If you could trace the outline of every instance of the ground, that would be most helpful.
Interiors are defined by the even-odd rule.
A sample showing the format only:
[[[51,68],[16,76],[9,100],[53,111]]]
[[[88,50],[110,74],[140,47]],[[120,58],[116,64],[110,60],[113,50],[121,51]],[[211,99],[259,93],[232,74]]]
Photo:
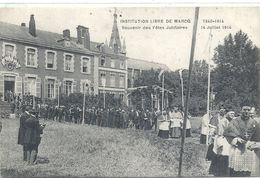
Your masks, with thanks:
[[[179,139],[164,140],[157,137],[153,131],[143,131],[131,129],[115,129],[84,125],[79,125],[68,123],[59,123],[51,121],[46,121],[46,127],[39,147],[38,164],[31,166],[22,161],[22,146],[17,144],[17,139],[19,124],[18,119],[2,119],[3,127],[0,138],[1,173],[2,177],[51,177],[55,176],[68,177],[104,176],[115,177],[142,177],[146,176],[153,177],[158,177],[167,176],[176,177],[178,173],[180,143]],[[193,132],[193,137],[186,139],[183,163],[182,175],[187,176],[207,176],[208,164],[205,160],[206,146],[199,144],[199,135]],[[198,121],[197,119],[191,123],[198,129]]]

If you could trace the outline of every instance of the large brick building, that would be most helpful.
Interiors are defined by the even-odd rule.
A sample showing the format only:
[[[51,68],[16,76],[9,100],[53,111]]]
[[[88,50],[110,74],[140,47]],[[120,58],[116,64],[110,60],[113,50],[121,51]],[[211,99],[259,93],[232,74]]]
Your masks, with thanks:
[[[88,86],[86,91],[90,94],[111,93],[127,102],[127,88],[132,87],[135,79],[140,75],[143,70],[156,69],[161,69],[170,70],[167,66],[162,64],[136,59],[126,57],[126,50],[125,41],[121,44],[117,22],[117,14],[114,14],[114,18],[112,31],[109,43],[100,43],[89,40],[91,36],[87,27],[80,25],[75,29],[77,33],[77,37],[71,37],[69,28],[60,33],[54,33],[38,29],[33,15],[31,15],[28,28],[25,23],[18,25],[0,22],[0,54],[2,58],[0,66],[0,92],[4,97],[8,90],[18,94],[22,94],[29,93],[43,99],[53,99],[57,98],[59,91],[67,95],[74,93],[83,92],[84,86],[87,82]]]
[[[124,99],[125,93],[127,86],[127,68],[125,48],[124,43],[121,47],[117,25],[117,15],[114,13],[114,24],[109,44],[99,43],[90,41],[89,28],[80,25],[76,28],[77,34],[76,38],[70,36],[70,30],[66,29],[60,34],[40,30],[36,28],[36,24],[33,15],[31,15],[28,28],[23,22],[21,26],[0,22],[0,53],[2,57],[0,68],[0,92],[4,97],[8,90],[20,94],[24,94],[29,92],[37,97],[53,99],[57,97],[59,86],[61,92],[68,94],[78,92],[83,92],[84,84],[88,82],[87,92],[95,94],[106,92],[117,95]]]

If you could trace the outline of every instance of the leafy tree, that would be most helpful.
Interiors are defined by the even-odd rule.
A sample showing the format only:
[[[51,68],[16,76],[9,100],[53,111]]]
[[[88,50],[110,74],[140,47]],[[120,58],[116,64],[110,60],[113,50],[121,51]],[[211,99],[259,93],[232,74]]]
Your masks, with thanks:
[[[243,104],[247,103],[255,105],[256,104],[257,86],[257,72],[255,64],[258,59],[257,48],[249,38],[248,35],[240,30],[233,36],[230,34],[225,37],[223,44],[217,46],[215,50],[213,61],[217,64],[217,66],[214,71],[213,79],[215,91],[217,92],[216,97],[216,102],[219,104],[226,105],[233,109],[239,108]]]
[[[194,68],[192,76],[192,83],[191,87],[192,87],[190,95],[191,95],[191,100],[189,110],[192,115],[199,115],[205,113],[206,109],[207,93],[207,63],[203,60],[198,60],[194,62]],[[161,101],[161,94],[160,89],[154,89],[153,86],[162,86],[161,81],[158,77],[160,70],[151,70],[143,71],[139,77],[135,82],[135,87],[145,86],[149,87],[145,89],[140,89],[132,92],[131,97],[132,104],[138,108],[141,108],[142,104],[142,97],[145,110],[151,108],[151,94],[159,93],[159,97]],[[169,107],[177,106],[181,106],[182,103],[181,98],[181,85],[180,81],[179,70],[174,71],[165,71],[164,75],[165,81],[164,88],[173,92],[168,94],[169,102]],[[184,95],[186,95],[188,74],[188,70],[183,70],[182,72],[184,87]]]

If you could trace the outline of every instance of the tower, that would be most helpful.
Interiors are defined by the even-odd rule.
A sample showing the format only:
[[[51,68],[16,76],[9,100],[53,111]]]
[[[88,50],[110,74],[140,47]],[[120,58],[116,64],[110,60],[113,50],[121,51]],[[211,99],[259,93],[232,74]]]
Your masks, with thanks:
[[[120,39],[119,32],[117,24],[117,19],[116,8],[113,17],[114,15],[114,18],[112,32],[110,39],[109,46],[111,48],[114,50],[114,53],[118,53],[121,52],[121,43]]]

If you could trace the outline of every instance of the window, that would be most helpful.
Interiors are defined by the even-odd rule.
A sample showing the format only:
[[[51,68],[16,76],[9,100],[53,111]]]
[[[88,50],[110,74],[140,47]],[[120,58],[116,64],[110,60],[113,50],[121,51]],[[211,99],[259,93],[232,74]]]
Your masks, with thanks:
[[[82,57],[81,60],[81,72],[84,73],[90,74],[90,59],[86,57]]]
[[[105,57],[103,56],[101,56],[101,66],[104,67],[105,65]]]
[[[65,82],[64,80],[64,86],[65,94],[68,96],[72,93],[73,81],[66,80]]]
[[[16,57],[16,45],[14,44],[3,42],[2,53],[3,57],[7,58],[5,57],[11,58]]]
[[[84,89],[85,91],[86,95],[87,93],[90,94],[91,92],[91,82],[88,80],[81,80],[80,85],[80,92],[83,93],[84,93]]]
[[[119,86],[120,88],[124,88],[125,86],[125,79],[124,75],[120,75]]]
[[[26,47],[26,66],[29,67],[37,67],[37,49],[35,48],[30,47]]]
[[[119,94],[120,101],[122,102],[124,98],[124,94],[120,93],[122,94]]]
[[[101,86],[105,87],[106,83],[106,73],[102,72],[100,75],[101,81]]]
[[[14,46],[7,44],[5,46],[5,56],[9,57],[13,57],[14,55]]]
[[[54,94],[55,86],[55,80],[53,79],[47,79],[47,97],[50,98],[55,98],[55,92]]]
[[[115,60],[111,59],[111,67],[114,68],[115,68]]]
[[[34,77],[28,77],[27,80],[28,80],[27,85],[27,91],[28,89],[27,93],[28,92],[32,95],[36,96],[36,78]]]
[[[56,69],[56,52],[54,51],[46,51],[46,68],[49,69]]]
[[[124,61],[121,61],[120,64],[120,69],[125,69],[125,66]]]
[[[64,57],[64,71],[66,71],[73,72],[74,70],[74,62],[73,55],[67,54],[65,54]]]
[[[111,73],[110,76],[110,84],[113,88],[115,85],[115,73]]]

